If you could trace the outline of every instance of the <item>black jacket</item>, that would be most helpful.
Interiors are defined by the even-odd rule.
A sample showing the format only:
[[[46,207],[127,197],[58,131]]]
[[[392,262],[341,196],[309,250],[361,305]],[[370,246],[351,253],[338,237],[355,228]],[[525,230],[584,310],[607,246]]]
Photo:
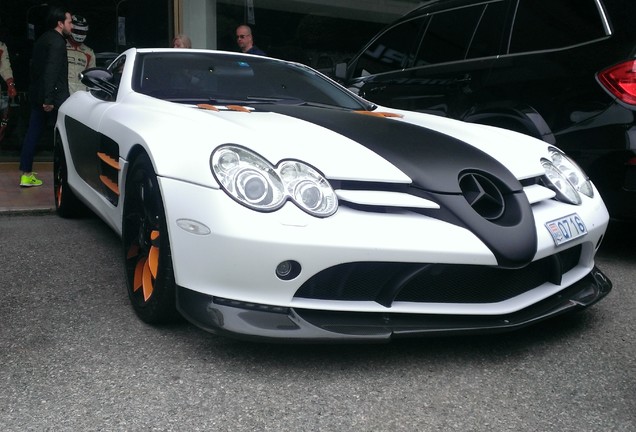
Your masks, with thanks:
[[[32,107],[37,108],[41,108],[43,104],[52,105],[57,109],[70,96],[68,84],[68,64],[66,48],[66,39],[58,32],[51,29],[42,34],[35,43],[34,46],[30,72],[30,82],[29,95]]]

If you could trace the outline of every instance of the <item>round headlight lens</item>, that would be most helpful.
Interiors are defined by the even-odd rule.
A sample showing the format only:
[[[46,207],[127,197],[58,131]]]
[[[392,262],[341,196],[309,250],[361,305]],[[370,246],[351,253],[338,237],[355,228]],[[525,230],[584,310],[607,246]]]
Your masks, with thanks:
[[[227,149],[220,152],[218,158],[218,165],[220,169],[224,172],[229,172],[238,166],[240,161],[239,156],[236,152],[229,149]]]
[[[302,202],[303,206],[311,210],[313,210],[319,207],[322,201],[322,194],[319,188],[315,184],[305,181],[298,185],[297,191],[297,195],[296,199],[301,202]]]
[[[240,196],[250,203],[257,205],[267,198],[269,187],[267,180],[260,173],[253,170],[245,170],[238,173],[236,180],[237,190]]]

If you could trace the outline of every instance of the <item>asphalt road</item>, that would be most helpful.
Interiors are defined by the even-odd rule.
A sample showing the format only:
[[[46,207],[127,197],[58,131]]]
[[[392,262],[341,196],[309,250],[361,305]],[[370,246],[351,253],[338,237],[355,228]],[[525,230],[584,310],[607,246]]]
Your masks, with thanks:
[[[206,333],[186,323],[157,329],[138,321],[128,303],[117,237],[98,219],[63,220],[50,215],[0,215],[0,431],[427,431],[636,431],[636,286],[636,236],[625,236],[626,229],[614,230],[596,261],[615,284],[609,297],[585,312],[506,335],[397,341],[387,345],[285,346],[240,342]]]

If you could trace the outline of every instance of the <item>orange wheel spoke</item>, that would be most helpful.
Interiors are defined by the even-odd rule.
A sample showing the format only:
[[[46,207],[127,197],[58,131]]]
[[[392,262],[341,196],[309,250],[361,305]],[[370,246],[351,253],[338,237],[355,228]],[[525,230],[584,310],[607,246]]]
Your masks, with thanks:
[[[152,246],[149,253],[148,260],[149,268],[153,278],[156,278],[157,276],[158,267],[159,263],[159,248],[154,246]]]
[[[148,301],[152,294],[154,289],[152,276],[148,262],[147,260],[143,268],[143,289],[144,301]]]
[[[159,242],[160,232],[157,230],[153,230],[150,235],[151,244],[158,247],[159,246]]]
[[[134,272],[133,291],[137,291],[138,289],[142,287],[143,279],[143,274],[144,264],[145,264],[147,260],[143,259],[142,259],[137,262],[136,267]]]
[[[127,255],[127,259],[130,259],[138,255],[139,253],[139,245],[135,243],[133,244],[132,244],[128,250]]]

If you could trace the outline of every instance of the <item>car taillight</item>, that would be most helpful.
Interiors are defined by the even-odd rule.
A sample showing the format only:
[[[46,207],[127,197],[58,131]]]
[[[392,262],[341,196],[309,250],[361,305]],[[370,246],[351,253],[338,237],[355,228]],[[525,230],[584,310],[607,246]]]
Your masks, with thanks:
[[[636,60],[629,60],[605,69],[598,74],[598,78],[601,84],[612,94],[618,98],[623,102],[632,105],[636,105]]]

